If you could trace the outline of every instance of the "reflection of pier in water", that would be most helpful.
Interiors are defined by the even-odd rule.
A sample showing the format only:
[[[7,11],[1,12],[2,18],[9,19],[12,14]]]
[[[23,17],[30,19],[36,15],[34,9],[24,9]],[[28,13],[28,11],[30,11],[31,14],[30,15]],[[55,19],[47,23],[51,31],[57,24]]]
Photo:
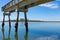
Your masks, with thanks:
[[[9,28],[9,30],[7,39],[5,36],[4,31],[5,33],[4,28],[2,28],[2,32],[3,36],[2,40],[11,40],[10,35],[11,37],[13,36],[11,35],[10,34],[11,30],[11,28]],[[28,32],[26,31],[24,36],[24,40],[28,40]],[[15,31],[15,36],[14,34],[15,40],[18,40],[18,32]],[[8,26],[10,27],[10,26],[12,25]],[[11,39],[13,40],[13,38]]]
[[[15,32],[15,33],[14,37],[13,35],[14,39],[12,38],[9,37],[11,36],[12,37],[11,33],[9,32],[11,32],[11,28],[9,28],[8,37],[6,39],[5,35],[6,37],[6,34],[4,34],[4,28],[2,28],[3,40],[21,40],[19,38],[21,37],[18,36],[18,32]],[[58,40],[58,36],[56,35],[52,35],[48,36],[43,36],[36,38],[33,39],[37,40]],[[23,36],[24,40],[30,40],[27,38],[29,38],[28,34],[27,30]],[[9,27],[10,27],[10,26],[9,25]],[[20,34],[20,36],[21,36],[21,35]],[[31,38],[31,40],[32,40],[32,39]]]
[[[5,31],[3,25],[2,28],[3,40],[10,40],[10,36],[11,28],[11,23],[9,23],[9,28],[10,26],[8,34],[8,38],[5,38],[5,32],[4,34]]]
[[[10,24],[10,16],[12,12],[17,12],[17,17],[15,27],[16,31],[15,29],[16,33],[18,29],[18,24],[19,16],[19,12],[24,12],[25,23],[26,31],[28,31],[28,27],[27,16],[28,8],[38,5],[44,3],[52,1],[53,0],[12,0],[4,6],[2,8],[3,13],[4,11],[3,16],[3,21],[2,26],[4,27],[5,16],[7,15],[9,19],[9,26]],[[10,28],[11,28],[11,27],[10,26]]]

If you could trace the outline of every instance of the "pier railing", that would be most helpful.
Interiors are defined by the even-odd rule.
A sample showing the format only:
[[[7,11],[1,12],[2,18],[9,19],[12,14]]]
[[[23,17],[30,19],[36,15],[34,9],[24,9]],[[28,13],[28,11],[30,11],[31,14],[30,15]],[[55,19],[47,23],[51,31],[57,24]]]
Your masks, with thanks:
[[[20,8],[26,6],[27,8],[38,5],[39,4],[40,4],[44,3],[49,2],[54,0],[13,0],[11,1],[2,7],[2,11],[7,12],[17,9],[16,8],[19,3],[19,6]]]
[[[23,0],[13,0],[11,1],[2,7],[2,10],[7,9],[10,7],[11,7],[16,4],[17,4]]]

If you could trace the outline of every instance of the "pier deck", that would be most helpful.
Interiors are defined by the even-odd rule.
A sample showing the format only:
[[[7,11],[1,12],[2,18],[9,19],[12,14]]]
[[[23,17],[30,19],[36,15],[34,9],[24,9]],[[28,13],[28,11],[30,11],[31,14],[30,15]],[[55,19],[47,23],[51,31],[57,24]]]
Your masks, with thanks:
[[[11,0],[11,1],[2,7],[2,11],[7,12],[12,12],[16,10],[19,5],[19,9],[26,8],[24,7],[28,8],[41,4],[52,1],[53,0]],[[21,11],[20,9],[19,11]]]

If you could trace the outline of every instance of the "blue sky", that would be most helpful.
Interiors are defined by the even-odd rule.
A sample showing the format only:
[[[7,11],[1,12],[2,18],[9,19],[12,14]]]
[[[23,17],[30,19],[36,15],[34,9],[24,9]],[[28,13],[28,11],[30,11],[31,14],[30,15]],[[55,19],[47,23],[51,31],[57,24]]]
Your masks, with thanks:
[[[55,1],[43,4],[38,5],[34,7],[29,8],[27,14],[28,19],[38,20],[42,20],[55,21],[60,21],[60,0],[55,0]],[[3,12],[1,11],[1,7],[10,1],[8,0],[1,0],[0,3],[0,22],[3,18]],[[15,12],[11,14],[11,18],[12,20],[16,19],[16,14],[18,13]],[[24,15],[22,11],[20,14],[19,20],[20,18],[24,18]],[[7,15],[5,20],[9,20],[8,19]]]

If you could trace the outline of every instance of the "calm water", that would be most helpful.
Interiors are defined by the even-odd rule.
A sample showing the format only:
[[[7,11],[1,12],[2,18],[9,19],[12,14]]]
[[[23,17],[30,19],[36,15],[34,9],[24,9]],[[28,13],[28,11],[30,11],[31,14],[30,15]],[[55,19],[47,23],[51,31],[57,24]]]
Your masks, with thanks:
[[[18,31],[18,33],[15,32],[15,27],[14,29],[15,23],[16,22],[11,22],[11,30],[9,32],[9,26],[8,22],[6,22],[4,27],[4,31],[2,31],[2,26],[1,25],[2,23],[0,21],[0,40],[60,40],[60,23],[56,22],[29,22],[28,25],[29,31],[27,33],[25,30],[24,22],[19,22]]]

